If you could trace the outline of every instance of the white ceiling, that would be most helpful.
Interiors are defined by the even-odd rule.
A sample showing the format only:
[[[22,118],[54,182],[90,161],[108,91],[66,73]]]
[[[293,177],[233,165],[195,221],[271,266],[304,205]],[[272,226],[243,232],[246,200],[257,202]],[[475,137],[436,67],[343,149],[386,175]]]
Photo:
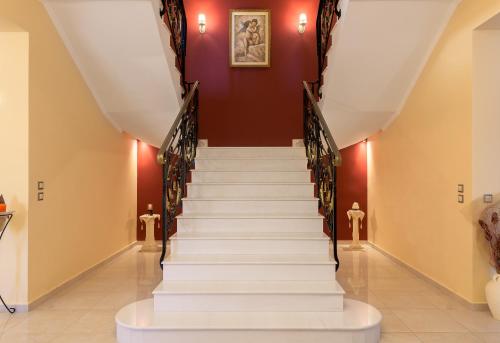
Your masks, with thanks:
[[[159,0],[43,0],[46,9],[103,112],[117,129],[127,132],[133,136],[158,147],[167,133],[180,107],[180,78],[174,62],[174,54],[169,44],[170,40],[169,32],[159,17]]]
[[[343,15],[333,34],[333,45],[328,54],[328,66],[324,75],[323,98],[320,105],[326,120],[339,147],[345,147],[361,141],[384,128],[398,115],[457,4],[457,0],[344,0],[342,4]]]

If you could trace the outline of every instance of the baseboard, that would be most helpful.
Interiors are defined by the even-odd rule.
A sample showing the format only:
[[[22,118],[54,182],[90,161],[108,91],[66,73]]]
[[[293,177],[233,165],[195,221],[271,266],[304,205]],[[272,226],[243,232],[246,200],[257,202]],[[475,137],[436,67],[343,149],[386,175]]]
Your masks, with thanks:
[[[441,291],[449,295],[469,309],[475,311],[489,311],[487,303],[472,303],[468,301],[468,300],[457,294],[445,286],[434,280],[428,276],[417,270],[408,264],[402,261],[393,255],[374,243],[370,241],[366,241],[366,243],[385,256],[389,258],[393,261],[399,265],[403,267],[418,277],[430,283]]]
[[[134,241],[96,264],[88,269],[84,271],[72,278],[64,282],[55,288],[44,295],[26,305],[14,305],[16,312],[24,312],[31,311],[44,302],[59,292],[74,284],[76,282],[80,280],[96,269],[108,263],[117,257],[130,249],[136,245],[138,241]]]

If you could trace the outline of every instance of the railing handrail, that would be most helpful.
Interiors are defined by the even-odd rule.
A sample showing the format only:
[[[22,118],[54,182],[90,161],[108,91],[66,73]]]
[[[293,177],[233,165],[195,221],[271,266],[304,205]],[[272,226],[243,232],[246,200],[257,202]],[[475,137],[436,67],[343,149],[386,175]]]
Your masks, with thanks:
[[[170,147],[172,143],[172,139],[177,128],[184,115],[187,111],[189,105],[199,85],[199,81],[195,81],[191,87],[189,93],[185,98],[183,104],[178,113],[173,123],[162,144],[157,154],[157,162],[161,165],[165,164],[165,153]]]
[[[341,165],[342,161],[341,155],[339,150],[334,139],[326,122],[323,116],[322,112],[317,103],[317,101],[312,92],[307,81],[303,81],[303,85],[310,102],[312,105],[313,110],[315,114],[318,118],[320,124],[324,132],[325,137],[327,145],[334,155],[334,165],[337,166]]]

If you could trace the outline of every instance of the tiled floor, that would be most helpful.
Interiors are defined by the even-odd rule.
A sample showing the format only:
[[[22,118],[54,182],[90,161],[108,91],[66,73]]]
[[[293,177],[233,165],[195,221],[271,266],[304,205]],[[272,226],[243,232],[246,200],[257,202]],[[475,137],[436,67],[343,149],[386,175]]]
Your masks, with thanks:
[[[488,312],[471,312],[450,297],[370,247],[362,252],[344,251],[341,246],[339,250],[342,265],[337,278],[347,291],[347,297],[359,299],[371,303],[383,312],[382,343],[430,342],[477,343],[500,343],[500,322],[492,319]],[[0,343],[21,343],[25,342],[42,343],[78,343],[83,342],[104,343],[115,342],[115,331],[114,316],[120,307],[133,301],[151,296],[151,292],[161,279],[161,274],[158,264],[158,254],[142,253],[136,247],[94,271],[83,279],[60,292],[30,313],[19,313],[12,316],[0,312]]]

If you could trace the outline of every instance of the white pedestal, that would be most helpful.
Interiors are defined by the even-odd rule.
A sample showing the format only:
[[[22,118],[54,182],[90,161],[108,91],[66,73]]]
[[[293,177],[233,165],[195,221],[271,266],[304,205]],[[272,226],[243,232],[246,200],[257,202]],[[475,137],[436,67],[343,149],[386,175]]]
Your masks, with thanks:
[[[140,217],[140,221],[144,223],[146,227],[146,235],[145,240],[140,251],[143,252],[157,252],[162,249],[157,245],[154,237],[155,221],[157,219],[161,219],[159,214],[148,215],[150,214],[146,214],[141,216]],[[142,224],[140,229],[143,230]]]

